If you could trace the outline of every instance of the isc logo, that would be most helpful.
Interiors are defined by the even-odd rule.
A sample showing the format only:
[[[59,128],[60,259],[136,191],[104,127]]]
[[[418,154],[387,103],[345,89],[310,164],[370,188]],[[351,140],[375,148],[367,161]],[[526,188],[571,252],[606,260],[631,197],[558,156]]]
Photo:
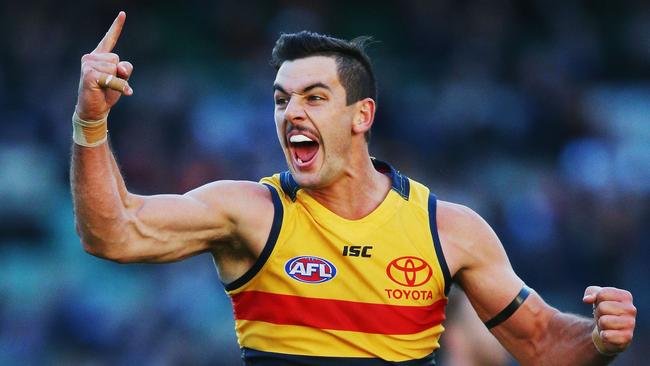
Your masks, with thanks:
[[[285,265],[285,272],[291,277],[296,280],[307,283],[320,283],[328,281],[335,277],[336,273],[336,267],[330,262],[322,258],[310,256],[303,256],[290,259]]]
[[[343,256],[359,257],[363,257],[367,258],[371,257],[370,250],[374,247],[370,246],[365,246],[353,245],[347,246],[347,245],[343,247]]]

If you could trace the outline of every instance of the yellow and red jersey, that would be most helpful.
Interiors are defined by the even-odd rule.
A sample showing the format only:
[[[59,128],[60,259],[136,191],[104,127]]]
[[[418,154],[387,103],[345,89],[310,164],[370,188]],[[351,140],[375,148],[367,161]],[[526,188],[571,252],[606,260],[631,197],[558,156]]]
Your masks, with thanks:
[[[426,187],[400,174],[386,163],[373,161],[377,169],[389,175],[392,180],[392,188],[384,200],[372,213],[358,220],[347,220],[328,210],[299,187],[287,171],[261,180],[271,191],[275,208],[275,214],[269,238],[258,260],[246,274],[225,287],[233,302],[237,334],[245,362],[252,365],[306,364],[310,365],[351,364],[373,365],[375,361],[409,362],[408,365],[432,365],[434,352],[439,346],[451,278],[441,249],[436,227],[436,198]]]

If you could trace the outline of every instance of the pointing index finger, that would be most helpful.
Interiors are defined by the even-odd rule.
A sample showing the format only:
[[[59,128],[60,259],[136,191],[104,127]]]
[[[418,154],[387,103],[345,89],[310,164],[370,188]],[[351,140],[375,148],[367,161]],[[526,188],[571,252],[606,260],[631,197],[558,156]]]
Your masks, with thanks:
[[[126,17],[126,13],[124,11],[120,11],[118,15],[105,35],[99,43],[93,52],[99,52],[104,53],[112,51],[116,44],[124,25]]]

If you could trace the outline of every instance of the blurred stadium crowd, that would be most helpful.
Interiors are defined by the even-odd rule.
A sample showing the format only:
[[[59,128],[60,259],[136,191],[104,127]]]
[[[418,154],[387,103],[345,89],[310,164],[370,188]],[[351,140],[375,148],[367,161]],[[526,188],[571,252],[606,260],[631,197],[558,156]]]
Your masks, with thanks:
[[[499,235],[518,274],[557,308],[590,316],[591,308],[581,303],[583,288],[592,284],[619,286],[633,291],[639,314],[635,343],[616,365],[642,365],[650,343],[650,320],[645,313],[650,304],[650,70],[650,1],[531,1],[497,0],[373,2],[300,1],[172,2],[52,2],[37,0],[0,3],[0,246],[0,365],[54,364],[190,364],[236,365],[239,357],[230,308],[209,255],[166,266],[118,265],[85,255],[74,230],[68,175],[71,137],[70,118],[75,104],[80,56],[93,49],[119,10],[127,10],[126,26],[115,52],[136,66],[131,82],[136,94],[120,101],[109,117],[110,138],[130,190],[140,194],[179,193],[217,179],[258,179],[286,168],[274,130],[271,85],[275,74],[267,62],[278,33],[309,29],[345,38],[369,34],[379,41],[370,48],[379,80],[379,108],[371,143],[371,154],[396,165],[402,172],[428,185],[440,198],[467,204],[485,217]]]

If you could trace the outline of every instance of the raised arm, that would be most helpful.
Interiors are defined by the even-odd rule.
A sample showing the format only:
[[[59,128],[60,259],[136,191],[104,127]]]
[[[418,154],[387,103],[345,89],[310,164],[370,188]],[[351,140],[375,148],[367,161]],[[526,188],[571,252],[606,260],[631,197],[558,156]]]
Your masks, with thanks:
[[[561,312],[546,304],[538,294],[532,290],[510,317],[504,310],[518,295],[524,286],[523,281],[514,273],[499,239],[486,222],[474,212],[462,206],[442,202],[438,216],[440,238],[452,275],[464,290],[482,321],[487,322],[493,319],[491,331],[497,338],[522,365],[606,365],[612,360],[614,355],[624,350],[631,343],[635,322],[636,310],[632,303],[632,298],[628,291],[612,288],[591,287],[586,290],[584,301],[594,305],[594,318],[590,319]],[[596,338],[592,339],[595,328]]]
[[[218,255],[220,247],[239,245],[239,258],[254,257],[264,242],[273,218],[273,207],[269,191],[258,183],[226,181],[211,183],[182,195],[139,196],[128,192],[114,157],[106,140],[106,126],[108,113],[122,95],[132,95],[133,91],[127,81],[133,69],[129,62],[122,61],[112,51],[124,25],[126,14],[121,12],[94,51],[82,57],[78,99],[73,118],[74,138],[71,169],[71,182],[77,230],[81,237],[85,249],[91,254],[119,262],[165,262],[179,260],[208,250]],[[235,277],[244,270],[237,268],[226,272],[224,277]]]

